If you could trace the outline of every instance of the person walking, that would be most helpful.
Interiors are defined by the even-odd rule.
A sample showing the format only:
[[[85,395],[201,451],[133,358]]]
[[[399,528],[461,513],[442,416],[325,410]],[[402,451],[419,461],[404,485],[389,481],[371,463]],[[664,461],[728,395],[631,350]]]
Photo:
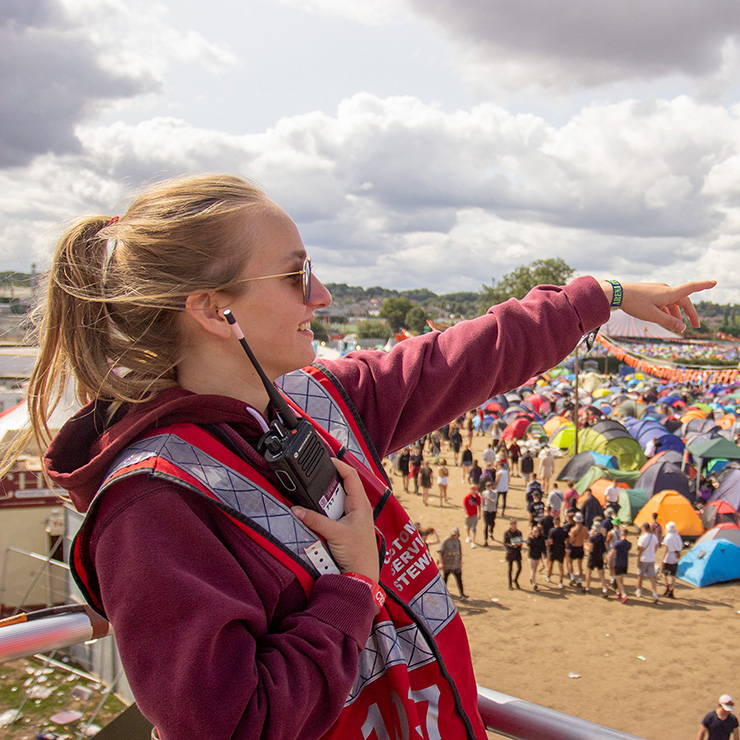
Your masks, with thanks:
[[[545,579],[549,584],[551,580],[554,563],[558,563],[559,575],[559,589],[564,588],[564,570],[563,563],[566,553],[566,543],[568,538],[568,534],[561,524],[559,517],[553,517],[553,526],[549,533],[547,540],[548,554],[548,560],[547,573]]]
[[[610,566],[614,568],[617,598],[618,597],[624,605],[627,601],[627,595],[624,583],[624,577],[627,573],[629,552],[631,548],[631,544],[628,539],[628,531],[626,527],[621,526],[619,532],[619,539],[615,544],[609,555]]]
[[[604,556],[606,552],[606,541],[602,529],[595,523],[584,547],[588,553],[585,590],[586,594],[590,592],[592,574],[595,569],[598,572],[602,587],[602,595],[604,599],[608,598],[607,583],[605,578],[604,565]]]
[[[419,472],[424,459],[421,449],[418,445],[415,445],[412,450],[410,460],[409,479],[414,483],[414,493],[418,495],[420,494],[419,487]]]
[[[487,480],[481,495],[481,507],[484,525],[484,547],[488,547],[488,539],[489,533],[493,543],[495,540],[494,533],[497,511],[498,494],[493,487],[493,481]]]
[[[418,476],[419,482],[421,490],[424,506],[428,506],[428,500],[429,494],[432,484],[433,471],[427,459],[423,460]]]
[[[440,507],[443,507],[448,501],[449,470],[447,466],[446,459],[441,458],[439,462],[437,481],[439,496]]]
[[[506,557],[508,568],[508,580],[509,590],[520,589],[518,578],[521,572],[522,564],[522,557],[521,550],[524,543],[522,533],[518,530],[517,519],[511,518],[509,522],[509,527],[505,533],[504,538],[504,543],[506,550]],[[517,572],[513,573],[514,569]]]
[[[652,589],[653,602],[658,604],[659,598],[657,591],[656,568],[655,570],[656,557],[656,553],[659,546],[659,541],[657,537],[651,530],[650,524],[646,522],[641,527],[642,533],[638,541],[638,571],[637,586],[635,594],[639,599],[642,594],[642,588],[643,580],[646,579],[650,582]]]
[[[540,563],[546,552],[546,541],[543,535],[539,524],[535,523],[531,528],[527,542],[528,548],[528,556],[530,571],[530,582],[534,590],[537,591],[538,587],[536,582],[537,570]]]
[[[408,488],[410,465],[411,449],[407,446],[401,452],[398,459],[398,466],[402,479],[402,483],[404,492],[408,492]]]
[[[584,575],[583,562],[585,552],[584,547],[589,535],[589,530],[585,527],[583,514],[579,513],[575,514],[573,527],[569,530],[568,541],[568,549],[566,555],[567,562],[566,567],[570,578],[571,584],[580,587],[582,584]],[[578,574],[576,577],[575,568],[576,563],[578,567]]]
[[[552,451],[550,447],[544,447],[539,456],[540,461],[539,470],[543,491],[548,491],[550,487],[552,477],[554,473],[555,461]]]
[[[666,588],[664,594],[670,598],[676,598],[674,593],[676,578],[677,566],[683,546],[683,542],[681,537],[678,532],[675,522],[671,521],[666,524],[666,533],[663,539],[662,544],[664,550],[661,569],[665,580],[665,584]]]
[[[724,694],[718,699],[718,704],[716,709],[706,714],[701,723],[698,735],[696,740],[740,740],[738,726],[738,721],[736,717],[733,713],[734,709],[734,702],[731,696]]]
[[[526,448],[519,461],[520,465],[521,476],[526,484],[529,482],[531,476],[534,471],[534,461],[531,452]]]
[[[501,516],[505,516],[508,490],[509,490],[509,471],[507,465],[503,460],[496,463],[496,471],[494,487],[495,487],[497,493]]]
[[[450,536],[443,541],[438,551],[438,565],[443,574],[443,579],[446,586],[449,576],[453,575],[457,583],[459,592],[460,598],[464,600],[468,598],[464,591],[462,575],[462,550],[460,540],[460,530],[455,526],[451,531]]]
[[[510,462],[510,469],[511,475],[520,475],[519,470],[519,463],[521,455],[521,449],[516,439],[513,439],[508,447],[508,454]]]
[[[481,496],[478,491],[477,486],[471,486],[469,491],[463,501],[463,505],[465,513],[466,541],[470,543],[473,550],[476,546],[475,540],[477,524],[480,516],[481,506]]]

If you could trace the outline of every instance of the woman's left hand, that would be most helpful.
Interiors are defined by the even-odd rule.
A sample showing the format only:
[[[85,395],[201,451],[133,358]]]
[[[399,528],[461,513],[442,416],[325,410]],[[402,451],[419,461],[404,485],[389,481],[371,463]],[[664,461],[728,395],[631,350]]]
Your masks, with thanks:
[[[635,318],[654,322],[669,330],[682,333],[686,328],[681,316],[681,308],[693,327],[698,328],[700,324],[698,316],[689,296],[693,293],[709,289],[716,285],[716,280],[691,282],[675,287],[660,283],[622,283],[623,296],[620,308]],[[607,281],[599,280],[600,284],[610,302],[613,294],[613,285]]]
[[[372,509],[357,472],[351,466],[336,459],[332,460],[343,481],[343,486],[346,494],[345,507],[345,516],[336,521],[318,512],[300,507],[293,507],[292,512],[310,529],[325,539],[333,557],[342,572],[355,572],[370,578],[377,584],[379,580],[379,558]]]

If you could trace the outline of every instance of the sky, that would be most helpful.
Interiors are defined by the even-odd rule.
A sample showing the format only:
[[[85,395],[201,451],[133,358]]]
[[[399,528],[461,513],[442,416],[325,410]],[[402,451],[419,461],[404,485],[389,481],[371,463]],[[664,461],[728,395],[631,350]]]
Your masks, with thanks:
[[[322,281],[402,289],[426,287],[438,293],[473,291],[538,258],[561,257],[578,273],[623,280],[677,282],[715,278],[719,286],[697,298],[735,304],[740,290],[740,2],[727,0],[363,0],[4,0],[0,4],[0,270],[46,269],[62,229],[86,213],[121,215],[137,190],[162,178],[190,173],[229,172],[252,178],[296,221]]]

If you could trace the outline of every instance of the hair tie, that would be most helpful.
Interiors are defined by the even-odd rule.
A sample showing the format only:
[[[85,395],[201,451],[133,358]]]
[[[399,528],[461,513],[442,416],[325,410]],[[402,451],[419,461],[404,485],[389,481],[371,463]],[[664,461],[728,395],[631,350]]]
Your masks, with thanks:
[[[115,223],[119,221],[119,216],[116,216],[112,217],[107,225],[108,226],[110,226]]]

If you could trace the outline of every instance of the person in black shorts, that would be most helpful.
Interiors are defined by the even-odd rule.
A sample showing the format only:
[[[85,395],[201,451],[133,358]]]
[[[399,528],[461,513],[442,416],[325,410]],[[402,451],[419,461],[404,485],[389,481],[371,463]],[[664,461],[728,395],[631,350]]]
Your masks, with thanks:
[[[565,530],[560,525],[560,521],[559,517],[553,517],[553,526],[550,532],[547,541],[548,549],[548,565],[547,574],[545,580],[550,583],[553,567],[553,563],[558,562],[560,580],[559,581],[559,589],[564,587],[563,580],[564,576],[563,563],[565,555],[565,544],[568,536]]]
[[[522,566],[522,562],[521,551],[523,543],[522,533],[518,529],[516,520],[512,518],[510,521],[509,527],[504,536],[504,544],[506,548],[506,557],[508,565],[508,571],[509,591],[515,587],[520,590],[518,579]],[[516,574],[512,576],[513,568],[516,563]]]
[[[622,526],[619,533],[619,540],[615,543],[614,547],[609,553],[609,558],[610,566],[614,567],[617,596],[623,604],[627,602],[627,597],[624,582],[624,576],[626,575],[628,566],[628,555],[631,548],[631,544],[627,539],[628,531],[626,527]]]
[[[546,551],[546,541],[541,531],[540,525],[536,523],[531,528],[529,537],[527,541],[530,572],[530,581],[534,590],[537,591],[536,576],[539,563]]]
[[[608,598],[607,586],[604,571],[604,555],[606,551],[606,541],[602,529],[595,523],[585,544],[585,548],[588,553],[585,592],[589,594],[592,574],[594,570],[598,571],[601,580],[603,597]]]

